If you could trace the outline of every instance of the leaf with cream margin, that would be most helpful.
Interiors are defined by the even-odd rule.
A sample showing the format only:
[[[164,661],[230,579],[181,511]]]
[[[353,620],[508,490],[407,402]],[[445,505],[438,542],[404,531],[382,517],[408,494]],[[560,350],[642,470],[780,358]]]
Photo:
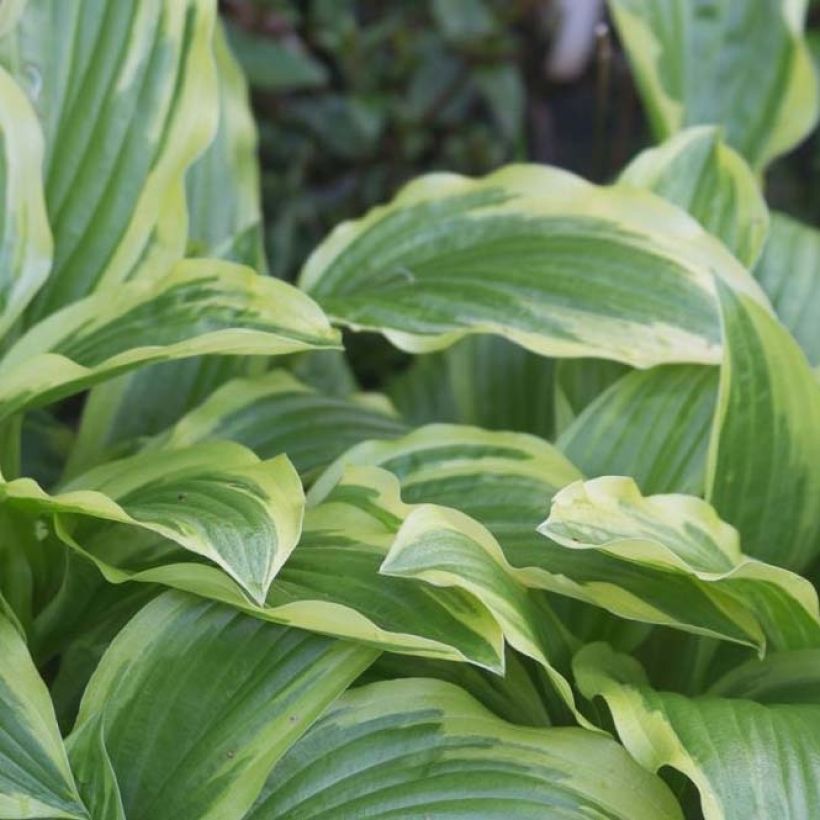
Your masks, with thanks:
[[[67,741],[71,762],[79,772],[87,758],[108,760],[108,767],[98,766],[84,785],[84,795],[94,818],[101,817],[104,807],[121,801],[122,813],[131,820],[210,820],[244,817],[277,760],[376,657],[372,649],[266,623],[225,606],[169,591],[142,609],[116,637],[101,660],[85,692],[75,728]],[[111,776],[116,779],[119,801],[111,801]]]
[[[577,728],[534,729],[511,725],[497,717],[456,686],[427,678],[375,683],[346,693],[283,757],[272,772],[247,820],[288,820],[311,817],[415,817],[462,818],[605,817],[620,820],[679,820],[683,815],[664,782],[641,769],[614,741],[604,735]]]
[[[719,518],[714,509],[700,498],[682,495],[642,496],[632,478],[606,477],[569,485],[554,497],[550,516],[538,530],[569,551],[581,569],[587,561],[594,567],[600,554],[614,561],[635,580],[629,587],[619,587],[617,575],[610,580],[610,589],[598,588],[599,605],[617,610],[625,592],[644,605],[653,597],[672,601],[680,597],[680,611],[686,598],[690,604],[680,621],[655,621],[697,632],[749,642],[763,650],[767,640],[777,648],[820,647],[820,615],[816,590],[806,579],[779,567],[770,565],[741,554],[737,531]],[[634,617],[652,619],[638,604]],[[572,580],[571,570],[555,567]],[[670,612],[669,602],[662,604]]]
[[[406,427],[385,398],[376,394],[355,394],[344,398],[324,395],[302,383],[284,370],[274,370],[256,377],[232,380],[218,389],[204,402],[184,416],[170,429],[159,435],[146,445],[152,448],[178,448],[209,439],[227,439],[239,442],[265,458],[286,451],[300,475],[307,478],[324,468],[348,448],[364,440],[393,438],[406,432]]]
[[[820,704],[762,704],[751,700],[708,696],[691,698],[675,693],[656,691],[650,686],[640,665],[630,657],[615,654],[607,645],[595,644],[585,647],[575,658],[574,667],[579,687],[586,697],[602,696],[611,712],[619,737],[633,757],[651,773],[667,765],[690,777],[700,793],[702,813],[707,820],[742,820],[773,817],[812,818],[820,801],[820,759],[817,754],[817,739],[820,732]]]
[[[22,91],[6,71],[0,67],[0,340],[9,329],[45,281],[51,265],[52,238],[46,214],[42,180],[43,138],[35,113]],[[7,3],[2,3],[4,13]]]
[[[768,238],[762,258],[753,270],[753,274],[769,297],[779,319],[792,334],[805,353],[811,365],[816,368],[820,363],[820,323],[816,320],[820,312],[820,231],[780,213],[774,213]]]
[[[466,335],[478,333],[501,335],[533,352],[549,356],[591,356],[617,360],[639,367],[672,362],[717,363],[721,356],[720,322],[713,273],[764,304],[766,299],[746,270],[687,214],[651,193],[624,186],[598,187],[560,169],[515,164],[478,180],[450,174],[432,174],[412,182],[389,204],[375,208],[360,220],[341,224],[312,254],[302,272],[299,285],[316,298],[334,320],[354,329],[379,331],[407,352],[428,352],[445,348]]]
[[[212,46],[216,8],[213,0],[143,0],[138,3],[121,3],[104,0],[29,0],[15,27],[0,43],[0,60],[27,92],[41,121],[46,143],[44,169],[46,206],[55,244],[53,271],[28,313],[32,323],[103,286],[115,286],[139,272],[140,276],[160,274],[184,254],[187,231],[184,179],[186,169],[213,139],[218,120],[218,93]]]
[[[298,476],[285,456],[263,462],[249,450],[231,442],[213,442],[182,450],[149,452],[98,467],[63,487],[57,495],[47,495],[32,479],[22,478],[0,485],[0,500],[16,508],[36,514],[57,514],[63,537],[81,550],[84,540],[104,543],[109,564],[129,547],[127,538],[118,538],[108,525],[115,523],[143,530],[217,564],[240,585],[252,600],[263,602],[272,581],[300,537],[304,498]]]
[[[666,365],[645,371],[632,371],[623,376],[596,397],[571,423],[558,439],[558,448],[590,478],[606,475],[627,475],[632,477],[645,493],[676,492],[699,494],[703,493],[710,432],[717,398],[718,368],[692,365]]]
[[[711,234],[719,239],[746,267],[751,268],[759,257],[767,236],[769,224],[769,213],[756,177],[741,156],[723,142],[719,127],[699,126],[685,129],[655,148],[643,151],[621,172],[618,182],[651,190],[691,214]]]
[[[42,405],[80,391],[97,382],[150,363],[207,354],[269,355],[336,346],[339,338],[319,308],[303,294],[285,283],[257,275],[248,268],[219,260],[191,260],[178,263],[165,277],[153,281],[138,280],[122,285],[113,292],[99,292],[49,317],[25,333],[0,361],[0,419],[28,407]]]
[[[126,527],[121,524],[83,528],[60,516],[57,532],[82,555],[93,561],[108,581],[115,583],[131,581],[168,586],[225,603],[260,619],[364,643],[381,650],[474,664],[498,673],[503,671],[503,634],[493,615],[478,601],[459,588],[436,590],[415,582],[381,576],[379,571],[404,517],[412,510],[400,501],[396,479],[382,471],[364,471],[345,477],[325,504],[308,511],[298,545],[286,555],[276,553],[278,571],[265,594],[250,599],[233,577],[207,563],[192,563],[177,541],[156,527]],[[220,448],[243,448],[223,442],[197,446],[212,464],[221,463]],[[202,503],[192,510],[199,516],[216,516],[216,523],[230,524],[231,511],[209,510]],[[169,506],[184,507],[189,503],[189,491],[178,481],[183,499],[175,489],[164,496]],[[144,453],[145,460],[173,463],[185,450]],[[62,611],[58,607],[49,620],[59,635],[60,625],[52,622]],[[289,548],[297,542],[298,531],[288,542]],[[295,488],[285,497],[293,504]],[[259,465],[282,463],[285,457]],[[107,469],[103,466],[91,472],[92,476]],[[72,613],[71,599],[65,602]]]
[[[719,283],[727,355],[721,368],[718,402],[709,450],[706,496],[721,516],[739,530],[746,554],[797,571],[806,570],[820,555],[820,385],[803,352],[784,326],[756,304]]]
[[[792,148],[813,128],[818,114],[818,89],[811,58],[804,36],[805,0],[761,0],[757,2],[737,2],[733,0],[713,0],[706,5],[685,0],[610,0],[609,4],[620,39],[624,45],[657,139],[664,139],[693,124],[722,125],[729,145],[741,153],[757,173],[774,158]]]
[[[221,258],[247,265],[262,274],[267,266],[262,245],[260,191],[256,129],[250,108],[245,80],[225,41],[219,24],[214,33],[214,47],[219,85],[219,124],[215,137],[205,152],[195,161],[186,174],[186,194],[188,205],[188,235],[187,256]],[[77,443],[73,449],[67,472],[74,475],[106,459],[107,454],[126,455],[140,439],[159,433],[204,399],[211,391],[231,378],[249,374],[254,364],[236,357],[199,357],[153,365],[98,386],[90,394],[84,406]],[[135,403],[139,403],[141,413],[131,412]]]
[[[0,655],[3,659],[0,669],[0,796],[0,818],[74,818],[84,820],[88,815],[78,793],[59,731],[47,687],[38,674],[22,636],[0,609]]]

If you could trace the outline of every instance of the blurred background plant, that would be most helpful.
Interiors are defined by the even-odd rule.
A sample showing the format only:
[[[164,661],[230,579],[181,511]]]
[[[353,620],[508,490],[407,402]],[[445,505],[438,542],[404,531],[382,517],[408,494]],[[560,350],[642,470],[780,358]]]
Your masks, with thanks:
[[[392,196],[402,183],[423,172],[440,169],[479,175],[506,162],[529,159],[568,167],[595,179],[608,178],[647,138],[623,53],[613,49],[608,26],[598,26],[604,7],[599,0],[562,3],[539,0],[296,0],[228,0],[223,6],[230,42],[250,81],[260,134],[268,254],[272,273],[292,280],[305,256],[333,226]]]
[[[628,62],[602,0],[235,0],[222,0],[221,9],[230,43],[248,78],[259,135],[267,260],[271,274],[293,281],[309,252],[341,221],[362,215],[370,206],[390,199],[406,180],[436,169],[479,175],[510,161],[536,161],[567,168],[595,182],[610,182],[634,155],[653,141]],[[766,172],[766,194],[770,205],[812,224],[820,224],[820,144],[816,131],[797,148],[773,163]],[[396,401],[403,397],[404,386],[391,383],[411,359],[373,334],[348,334],[345,342],[359,384],[387,391]],[[811,2],[807,26],[816,59],[820,61],[820,2]],[[439,360],[424,363],[432,379]],[[702,0],[704,14],[714,1]]]
[[[241,0],[223,0],[222,9],[231,45],[251,84],[259,131],[268,260],[272,274],[292,280],[309,252],[333,226],[391,197],[406,180],[434,169],[479,175],[508,161],[531,160],[566,167],[596,181],[608,181],[650,138],[627,62],[600,0]],[[767,194],[772,205],[812,223],[820,223],[820,143],[815,134],[796,150],[774,164],[767,176]],[[811,3],[808,28],[814,54],[820,61],[820,3]]]

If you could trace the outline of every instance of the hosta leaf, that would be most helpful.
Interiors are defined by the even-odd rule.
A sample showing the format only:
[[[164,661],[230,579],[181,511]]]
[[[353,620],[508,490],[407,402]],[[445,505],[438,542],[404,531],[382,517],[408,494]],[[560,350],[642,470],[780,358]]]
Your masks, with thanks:
[[[770,654],[765,659],[754,659],[731,670],[710,687],[708,694],[723,697],[742,698],[762,703],[799,703],[820,705],[820,649],[805,649]]]
[[[812,366],[820,366],[820,322],[816,321],[820,311],[820,231],[776,212],[772,219],[770,234],[762,257],[754,270],[755,276],[769,297],[781,322],[787,327],[801,346]]]
[[[419,679],[372,684],[345,694],[278,763],[247,820],[329,817],[466,817],[501,818],[595,816],[633,820],[683,817],[669,789],[658,779],[640,769],[610,738],[580,729],[529,729],[510,725],[487,711],[457,687],[438,681]]]
[[[749,700],[711,697],[689,698],[675,693],[657,692],[648,686],[640,666],[628,657],[616,655],[605,645],[592,645],[581,651],[574,665],[579,686],[587,697],[602,696],[610,708],[620,738],[632,755],[646,768],[653,771],[668,765],[686,774],[700,790],[702,810],[707,820],[745,820],[752,817],[812,817],[820,800],[820,761],[817,754],[817,738],[820,731],[820,705],[762,705]]]
[[[580,413],[586,407],[605,390],[631,369],[621,363],[601,359],[560,359],[555,364],[554,410],[556,422],[556,434],[561,434]]]
[[[187,255],[222,258],[245,264],[262,273],[266,268],[261,232],[261,216],[256,129],[250,110],[245,81],[225,43],[221,28],[216,27],[214,45],[219,81],[219,127],[211,144],[186,173],[186,191],[189,215]],[[72,453],[70,472],[75,473],[103,460],[106,452],[115,447],[123,455],[137,439],[155,434],[169,426],[206,397],[213,389],[232,377],[247,374],[250,366],[245,359],[208,357],[182,360],[155,365],[99,386],[92,391],[84,407],[77,444]],[[140,414],[131,412],[136,402],[140,405]]]
[[[79,797],[56,721],[47,688],[35,668],[22,637],[10,620],[0,611],[0,703],[0,818],[87,818],[88,814]]]
[[[52,238],[46,215],[42,181],[43,139],[36,115],[22,91],[6,71],[0,68],[0,339],[4,335],[46,279],[51,264]],[[6,2],[1,11],[6,12]]]
[[[28,0],[5,0],[0,6],[0,36],[7,34],[17,23],[23,11]]]
[[[657,147],[640,153],[620,175],[620,182],[651,190],[693,215],[707,231],[721,240],[734,255],[749,268],[758,258],[767,234],[769,219],[768,211],[756,178],[742,158],[722,141],[720,130],[713,126],[690,127]]]
[[[485,527],[459,511],[433,505],[420,505],[405,520],[381,568],[382,573],[389,576],[415,579],[435,586],[460,588],[469,593],[487,607],[500,626],[509,645],[541,665],[550,677],[555,690],[567,705],[574,707],[573,695],[566,680],[555,667],[563,661],[562,655],[571,644],[559,621],[545,605],[540,596],[520,583],[497,542]]]
[[[192,166],[186,177],[186,189],[189,212],[188,239],[188,256],[216,256],[249,265],[261,273],[266,269],[262,235],[259,174],[256,126],[251,112],[246,81],[239,66],[229,48],[221,26],[216,27],[214,39],[214,50],[219,81],[219,125],[213,141],[205,152]]]
[[[109,525],[115,523],[140,529],[212,561],[236,580],[253,600],[263,601],[271,582],[300,537],[303,502],[301,483],[286,456],[262,462],[248,449],[229,442],[212,442],[184,450],[149,452],[98,467],[64,487],[60,494],[48,496],[33,480],[23,478],[0,486],[0,498],[24,510],[80,517],[75,526],[69,518],[63,521],[64,538],[93,558],[110,580],[118,581],[136,560],[128,551],[128,539]],[[117,572],[118,558],[126,563]]]
[[[555,496],[549,517],[539,531],[578,556],[577,567],[583,574],[587,556],[590,568],[596,567],[600,555],[613,559],[629,582],[619,585],[619,575],[613,574],[608,584],[589,592],[593,602],[617,611],[635,606],[633,617],[673,625],[694,631],[764,645],[762,632],[775,646],[790,648],[820,646],[820,615],[816,591],[808,581],[783,569],[749,558],[741,553],[737,530],[720,520],[712,507],[697,497],[681,495],[642,496],[632,478],[608,477],[569,485]],[[672,617],[666,621],[641,611],[652,598],[654,606]],[[572,570],[556,565],[553,570],[571,579],[576,577]]]
[[[81,390],[96,382],[150,363],[213,353],[264,355],[333,346],[338,338],[315,303],[288,285],[256,274],[244,267],[216,260],[192,260],[178,263],[167,276],[153,281],[137,280],[120,287],[114,292],[101,292],[72,305],[35,326],[19,340],[0,363],[0,418],[28,406],[41,405]]]
[[[554,424],[553,362],[516,345],[501,337],[470,335],[442,353],[419,357],[408,370],[391,379],[385,388],[404,417],[416,424],[435,422],[457,422],[492,429],[527,432],[547,438],[553,434]]]
[[[371,663],[374,650],[268,624],[227,607],[176,593],[167,593],[143,609],[111,644],[87,688],[74,732],[68,742],[78,769],[93,740],[102,745],[91,753],[108,757],[118,785],[125,815],[130,819],[172,820],[241,817],[254,801],[274,763],[339,694]],[[96,818],[99,802],[110,800],[110,791],[102,781],[90,788],[89,807]]]
[[[99,284],[115,284],[129,278],[137,268],[161,271],[183,254],[186,234],[184,171],[212,139],[219,110],[212,47],[215,6],[211,0],[183,0],[176,2],[111,3],[106,0],[29,0],[17,26],[0,46],[0,59],[27,89],[46,136],[45,179],[47,209],[55,241],[54,270],[31,311],[35,320],[93,291]]]
[[[286,452],[301,475],[308,476],[325,467],[350,446],[367,439],[393,438],[405,432],[405,426],[377,395],[358,394],[345,398],[325,396],[301,383],[285,371],[276,370],[255,378],[233,380],[216,391],[205,402],[182,418],[173,428],[158,437],[151,446],[169,448],[184,447],[203,440],[222,438],[236,441],[249,447],[263,458]]]
[[[385,652],[367,671],[361,682],[425,677],[448,682],[464,690],[497,716],[515,724],[529,726],[548,726],[553,723],[548,704],[549,697],[545,697],[541,671],[537,664],[508,647],[506,652],[503,676],[470,664],[396,655]]]
[[[434,590],[411,581],[382,577],[379,570],[402,522],[412,509],[400,501],[395,478],[378,470],[374,475],[365,474],[346,477],[326,503],[310,511],[296,550],[289,551],[296,540],[295,533],[286,545],[290,554],[266,593],[251,601],[233,579],[215,567],[201,563],[195,564],[156,527],[76,529],[65,537],[93,559],[108,579],[115,582],[130,580],[167,585],[220,601],[265,620],[368,643],[378,649],[457,661],[468,661],[499,673],[503,668],[503,635],[497,622],[485,607],[460,589]],[[59,620],[87,622],[86,612],[74,613],[86,596],[81,588],[76,602],[70,597],[38,620],[39,633],[64,638]],[[210,462],[224,463],[218,448],[227,444],[210,444]],[[167,492],[167,504],[180,505],[176,490]],[[274,554],[284,560],[284,550]],[[227,529],[229,519],[220,522]]]
[[[633,477],[645,493],[674,492],[702,494],[710,432],[717,395],[718,373],[717,368],[686,365],[667,365],[645,371],[633,371],[625,375],[590,403],[560,436],[558,446],[587,476],[626,475]]]
[[[751,278],[725,249],[682,211],[646,192],[624,187],[599,188],[559,169],[523,165],[510,166],[478,181],[444,173],[424,177],[408,185],[392,203],[372,210],[364,219],[339,226],[309,259],[299,280],[335,320],[353,328],[382,331],[395,345],[412,352],[428,352],[446,347],[468,334],[485,333],[504,336],[536,353],[554,356],[598,356],[644,367],[666,362],[717,362],[720,357],[719,319],[712,272],[755,298],[763,298]]]
[[[656,135],[663,139],[692,124],[723,124],[727,141],[757,170],[801,140],[812,127],[818,114],[818,92],[810,55],[803,37],[804,3],[799,0],[765,0],[742,4],[732,0],[712,0],[704,4],[681,0],[610,0],[610,7],[633,68]]]
[[[799,571],[810,565],[820,554],[820,387],[801,349],[780,323],[744,297],[719,284],[728,357],[722,366],[717,410],[711,442],[707,483],[708,497],[721,516],[739,529],[745,553]]]

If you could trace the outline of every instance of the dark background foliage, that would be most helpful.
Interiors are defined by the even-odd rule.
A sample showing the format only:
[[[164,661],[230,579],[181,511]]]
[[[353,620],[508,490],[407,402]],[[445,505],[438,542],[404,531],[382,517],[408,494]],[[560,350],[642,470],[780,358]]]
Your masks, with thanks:
[[[632,155],[650,142],[626,58],[604,13],[590,38],[587,56],[571,70],[554,65],[561,29],[561,4],[556,0],[224,0],[221,5],[232,46],[250,80],[260,135],[267,250],[272,274],[293,280],[307,254],[333,226],[392,196],[407,179],[437,169],[480,175],[508,161],[536,161],[565,167],[599,183],[609,181]],[[817,225],[820,219],[820,143],[816,134],[772,167],[766,180],[770,204]],[[820,4],[814,3],[809,19],[810,39],[820,54]]]

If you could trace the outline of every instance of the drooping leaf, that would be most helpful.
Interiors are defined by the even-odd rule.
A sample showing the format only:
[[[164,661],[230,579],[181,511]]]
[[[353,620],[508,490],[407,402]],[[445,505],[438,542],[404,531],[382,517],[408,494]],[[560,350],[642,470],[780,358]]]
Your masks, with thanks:
[[[22,637],[10,620],[0,611],[0,759],[0,818],[77,818],[84,820],[88,815],[77,791],[46,686],[35,668]]]
[[[135,280],[111,292],[99,292],[49,317],[22,336],[0,363],[0,418],[27,407],[41,405],[79,391],[99,381],[150,363],[213,353],[267,355],[334,346],[338,337],[316,305],[294,288],[231,263],[214,260],[192,260],[178,263],[166,277],[153,281]]]
[[[620,739],[635,759],[651,772],[668,765],[686,774],[698,788],[705,820],[744,820],[751,817],[811,817],[820,801],[820,761],[817,754],[817,739],[820,728],[820,705],[762,705],[751,700],[710,697],[690,698],[674,693],[656,691],[648,685],[640,665],[630,658],[614,654],[607,646],[598,644],[586,647],[574,661],[578,684],[587,697],[602,695],[611,711]]]
[[[113,3],[102,0],[29,0],[17,26],[0,45],[0,59],[26,89],[41,121],[46,140],[45,169],[46,204],[55,242],[53,271],[30,311],[33,321],[89,293],[102,284],[115,285],[133,275],[138,266],[142,273],[162,271],[184,253],[187,222],[184,195],[184,172],[213,137],[218,115],[218,96],[212,49],[215,4],[209,0],[184,0],[170,4],[157,0],[135,3]]]
[[[50,268],[52,251],[52,237],[46,215],[42,178],[43,138],[36,116],[23,92],[6,71],[0,67],[0,339],[5,334],[45,281]],[[5,11],[8,4],[4,3],[1,11],[12,16],[14,10]]]
[[[719,514],[740,531],[744,551],[749,555],[799,571],[810,565],[820,553],[820,386],[796,340],[771,315],[746,298],[719,284],[727,353],[721,371],[718,402],[710,447],[707,495]]]
[[[264,623],[228,607],[177,593],[167,593],[143,609],[124,629],[107,650],[85,693],[76,726],[68,741],[74,766],[81,768],[83,754],[106,755],[117,783],[125,815],[130,819],[173,820],[242,817],[251,806],[275,762],[340,693],[370,664],[376,654],[370,649]],[[99,804],[110,800],[110,791],[97,768],[97,778],[87,798],[94,818]]]
[[[813,368],[820,365],[820,324],[815,320],[820,313],[820,231],[776,212],[772,219],[771,228],[763,255],[753,272],[770,299],[778,317],[799,343]]]
[[[716,363],[720,358],[719,314],[712,273],[728,280],[736,289],[766,301],[751,278],[718,242],[707,234],[688,215],[651,194],[626,187],[599,188],[558,169],[523,165],[511,166],[478,181],[447,174],[433,174],[409,184],[392,203],[375,209],[362,219],[339,226],[309,259],[299,280],[336,321],[353,328],[380,331],[400,348],[417,353],[445,348],[467,334],[486,333],[504,336],[537,354],[557,356],[596,356],[644,367],[667,362]]]
[[[112,581],[122,581],[142,568],[138,559],[128,548],[131,541],[111,525],[115,524],[146,531],[149,551],[154,541],[164,539],[216,564],[240,584],[253,601],[263,601],[272,580],[299,539],[304,498],[297,474],[285,456],[262,462],[248,449],[229,442],[213,442],[182,450],[149,452],[100,466],[63,487],[60,493],[49,497],[32,479],[22,478],[0,485],[0,499],[22,510],[64,516],[61,529],[66,540],[92,558]],[[146,580],[164,580],[160,571]]]
[[[206,563],[195,563],[157,527],[143,524],[142,529],[97,527],[89,532],[78,527],[63,537],[94,560],[107,579],[116,582],[132,580],[169,586],[223,602],[264,620],[367,643],[381,650],[473,663],[499,673],[503,668],[503,638],[500,626],[487,608],[459,588],[432,590],[416,582],[380,576],[380,568],[402,522],[413,509],[400,501],[396,479],[382,471],[346,476],[327,501],[309,512],[297,548],[291,551],[295,536],[287,542],[289,555],[265,594],[250,599],[233,577]],[[84,609],[88,595],[82,588],[46,611],[37,624],[46,638],[67,638],[57,618],[68,619],[69,636],[89,619]],[[174,487],[164,496],[170,506],[188,502],[188,490],[181,488],[185,498],[181,502]],[[220,461],[218,447],[227,443],[211,444],[210,459]],[[240,555],[252,545],[239,542],[235,546]],[[230,526],[230,519],[218,522],[225,531]]]
[[[621,571],[600,587],[594,584],[588,589],[592,602],[641,619],[677,626],[691,631],[764,646],[766,639],[779,648],[820,647],[820,611],[816,592],[810,582],[784,569],[748,557],[741,552],[737,531],[719,518],[712,507],[701,499],[684,495],[642,496],[632,478],[608,477],[568,485],[555,496],[549,517],[539,531],[576,555],[579,572],[598,567],[599,556],[613,559]],[[572,559],[566,560],[567,568],[556,564],[552,571],[573,580]],[[543,569],[550,568],[550,560],[543,561]],[[648,610],[659,609],[655,616]]]
[[[634,371],[625,375],[589,404],[561,435],[557,445],[587,476],[622,475],[633,477],[644,493],[677,492],[700,495],[703,491],[708,443],[717,395],[718,372],[716,368],[687,365],[668,365],[645,371]]]
[[[788,0],[764,0],[749,3],[724,0],[696,3],[685,0],[610,0],[609,4],[621,38],[625,46],[657,138],[664,139],[691,125],[723,125],[728,144],[740,152],[755,170],[760,170],[773,158],[791,148],[805,136],[817,120],[818,94],[811,58],[803,36],[805,3]]]
[[[263,458],[286,452],[299,473],[306,477],[327,466],[346,449],[363,440],[393,438],[406,431],[404,424],[377,395],[360,394],[345,398],[325,396],[301,383],[285,371],[276,370],[255,378],[233,380],[216,391],[202,404],[183,417],[175,426],[152,442],[151,447],[178,448],[209,439],[229,439],[246,445]]]
[[[464,817],[501,818],[596,816],[633,820],[683,817],[673,797],[662,781],[643,771],[610,738],[581,729],[532,729],[514,726],[497,718],[456,687],[439,681],[415,679],[372,684],[344,695],[278,763],[247,820],[323,817]]]
[[[651,190],[693,215],[707,231],[721,240],[734,255],[750,269],[757,260],[766,238],[769,224],[768,210],[757,180],[741,156],[723,142],[718,128],[711,126],[690,127],[675,135],[658,147],[642,152],[624,169],[619,178],[620,182]]]

